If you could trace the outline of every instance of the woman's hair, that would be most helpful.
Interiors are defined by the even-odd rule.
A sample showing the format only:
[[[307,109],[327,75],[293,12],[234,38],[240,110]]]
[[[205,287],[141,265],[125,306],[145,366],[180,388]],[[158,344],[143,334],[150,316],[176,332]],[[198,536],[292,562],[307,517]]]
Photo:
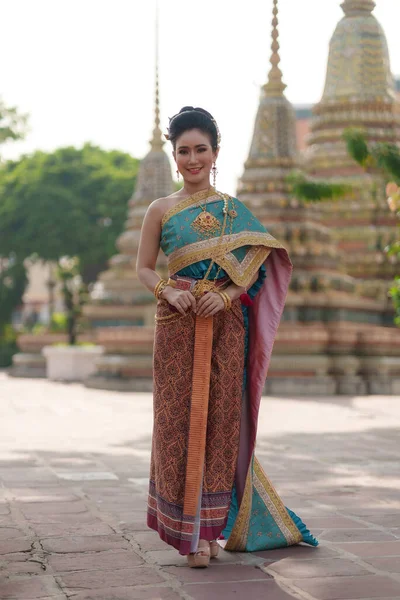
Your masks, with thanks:
[[[211,144],[213,150],[216,151],[219,146],[220,140],[219,130],[216,122],[209,112],[201,108],[189,106],[184,106],[179,112],[170,119],[168,131],[165,137],[172,143],[174,150],[175,148],[178,137],[188,130],[197,129],[209,135]]]

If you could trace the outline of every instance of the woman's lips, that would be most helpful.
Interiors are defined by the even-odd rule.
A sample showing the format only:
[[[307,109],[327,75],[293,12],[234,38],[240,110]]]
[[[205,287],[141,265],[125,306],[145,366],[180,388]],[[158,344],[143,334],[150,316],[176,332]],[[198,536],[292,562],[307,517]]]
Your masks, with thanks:
[[[202,168],[197,168],[195,169],[188,169],[190,173],[194,175],[199,173],[201,169]]]

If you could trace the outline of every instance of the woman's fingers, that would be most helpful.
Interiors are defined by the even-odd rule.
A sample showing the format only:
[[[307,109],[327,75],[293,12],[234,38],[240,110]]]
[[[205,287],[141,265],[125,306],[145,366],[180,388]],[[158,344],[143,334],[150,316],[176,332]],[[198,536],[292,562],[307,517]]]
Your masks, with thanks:
[[[215,314],[221,310],[225,307],[225,305],[221,297],[217,294],[210,294],[208,298],[204,296],[199,303],[203,301],[200,308],[198,306],[197,314],[200,316],[207,317]]]
[[[196,300],[192,293],[190,292],[188,292],[188,296],[190,301],[190,304],[192,309],[196,314],[197,309]]]
[[[200,316],[204,316],[204,314],[209,308],[213,304],[214,300],[212,296],[207,297],[202,297],[197,308],[197,314]]]

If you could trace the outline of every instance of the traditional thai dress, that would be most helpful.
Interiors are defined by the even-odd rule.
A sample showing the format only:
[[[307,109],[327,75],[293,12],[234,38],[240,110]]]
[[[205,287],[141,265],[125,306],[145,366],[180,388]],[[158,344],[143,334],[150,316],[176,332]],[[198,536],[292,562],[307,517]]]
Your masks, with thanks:
[[[163,216],[160,246],[167,258],[170,275],[182,289],[190,289],[198,297],[205,275],[223,289],[232,282],[246,289],[258,272],[258,277],[245,296],[232,302],[232,307],[209,318],[199,317],[191,310],[183,315],[161,298],[157,304],[154,352],[154,422],[148,507],[148,525],[159,533],[160,537],[184,555],[197,550],[198,539],[226,539],[225,550],[250,551],[277,548],[304,542],[314,546],[318,543],[297,515],[285,507],[254,455],[260,402],[274,340],[283,310],[292,268],[286,250],[239,200],[222,195],[211,188],[181,200]],[[229,210],[225,222],[223,211],[224,203]]]

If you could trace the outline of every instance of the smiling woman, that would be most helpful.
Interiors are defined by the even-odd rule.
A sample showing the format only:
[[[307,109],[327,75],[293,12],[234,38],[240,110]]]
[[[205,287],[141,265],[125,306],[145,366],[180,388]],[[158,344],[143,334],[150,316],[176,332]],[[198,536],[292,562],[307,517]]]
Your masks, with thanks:
[[[238,199],[217,191],[210,183],[210,172],[216,168],[220,138],[217,125],[210,113],[201,108],[185,107],[170,122],[168,136],[173,146],[173,155],[184,182],[183,188],[169,197],[157,199],[150,205],[143,222],[137,262],[139,280],[158,298],[154,350],[154,423],[148,507],[148,525],[157,531],[162,539],[188,557],[189,566],[206,567],[225,539],[225,549],[233,551],[249,551],[281,547],[302,542],[318,545],[299,518],[285,507],[254,456],[259,405],[275,336],[284,305],[292,268],[285,249]],[[160,247],[167,258],[170,277],[166,282],[154,270]]]
[[[181,173],[185,181],[185,186],[189,185],[188,191],[194,192],[200,189],[204,189],[204,184],[209,182],[210,171],[213,171],[214,187],[216,182],[216,162],[219,151],[220,136],[217,125],[211,114],[201,108],[183,107],[179,114],[172,117],[170,121],[169,132],[166,137],[170,140],[174,148],[173,155],[177,165],[177,177]]]

